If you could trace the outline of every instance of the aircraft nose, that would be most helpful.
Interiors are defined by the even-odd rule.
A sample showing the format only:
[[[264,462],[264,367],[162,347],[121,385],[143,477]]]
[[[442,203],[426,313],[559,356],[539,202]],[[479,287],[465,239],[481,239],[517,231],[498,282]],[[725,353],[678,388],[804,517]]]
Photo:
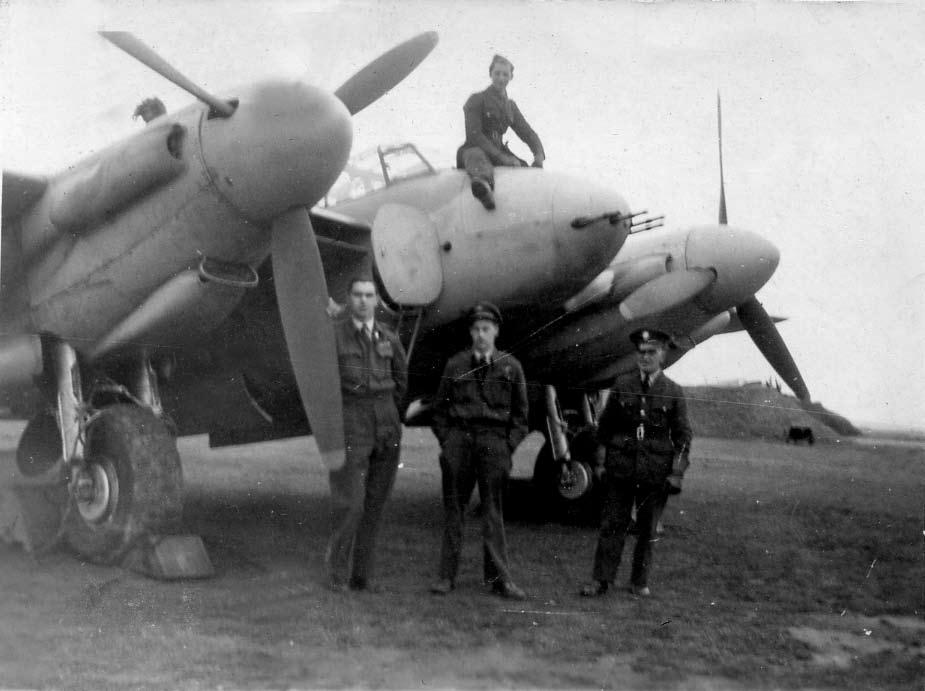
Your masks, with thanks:
[[[203,155],[217,188],[244,216],[255,221],[268,220],[294,206],[314,204],[326,193],[346,164],[352,143],[352,125],[349,112],[342,102],[333,95],[316,87],[297,82],[265,82],[240,92],[240,103],[232,118],[206,120],[203,125],[202,142]]]
[[[770,242],[756,233],[727,225],[713,225],[693,228],[688,235],[685,253],[687,269],[712,269],[716,275],[716,281],[696,299],[704,309],[718,311],[741,303],[757,292],[769,279],[776,269],[780,256],[778,249]]]
[[[574,277],[579,290],[605,268],[623,245],[628,233],[628,222],[616,220],[616,214],[625,215],[629,213],[628,206],[621,196],[609,189],[584,180],[562,175],[554,179],[552,196],[553,240],[557,247],[558,270],[560,275]],[[593,219],[589,222],[573,223],[577,219]]]

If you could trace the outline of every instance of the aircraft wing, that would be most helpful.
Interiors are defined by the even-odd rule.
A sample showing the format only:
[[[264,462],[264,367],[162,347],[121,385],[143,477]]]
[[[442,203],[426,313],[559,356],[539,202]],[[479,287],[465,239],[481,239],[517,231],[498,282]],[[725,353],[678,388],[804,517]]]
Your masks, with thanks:
[[[351,246],[368,251],[370,247],[370,240],[371,228],[367,223],[346,215],[321,206],[316,206],[310,210],[311,223],[319,240],[324,245],[323,238],[331,242]]]

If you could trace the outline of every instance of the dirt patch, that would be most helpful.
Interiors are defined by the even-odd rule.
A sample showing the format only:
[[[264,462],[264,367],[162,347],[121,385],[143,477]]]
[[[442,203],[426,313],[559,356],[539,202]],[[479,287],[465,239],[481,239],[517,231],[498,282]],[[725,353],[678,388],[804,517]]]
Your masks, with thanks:
[[[857,616],[818,617],[819,625],[790,627],[788,631],[793,638],[806,644],[812,650],[812,660],[817,664],[847,669],[853,665],[865,662],[864,658],[886,652],[908,657],[925,659],[923,644],[925,640],[925,621],[911,617],[886,616],[881,618]]]

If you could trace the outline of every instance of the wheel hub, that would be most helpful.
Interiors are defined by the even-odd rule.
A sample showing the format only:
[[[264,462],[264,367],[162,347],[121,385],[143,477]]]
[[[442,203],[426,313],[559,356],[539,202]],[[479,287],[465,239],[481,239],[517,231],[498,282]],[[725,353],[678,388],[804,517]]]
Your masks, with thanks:
[[[91,462],[78,469],[73,489],[77,509],[82,518],[89,522],[100,522],[108,516],[117,496],[117,488],[116,481],[102,464]]]
[[[592,474],[589,466],[585,463],[572,461],[567,464],[559,478],[558,487],[558,491],[563,498],[572,501],[578,499],[588,491],[592,483]]]

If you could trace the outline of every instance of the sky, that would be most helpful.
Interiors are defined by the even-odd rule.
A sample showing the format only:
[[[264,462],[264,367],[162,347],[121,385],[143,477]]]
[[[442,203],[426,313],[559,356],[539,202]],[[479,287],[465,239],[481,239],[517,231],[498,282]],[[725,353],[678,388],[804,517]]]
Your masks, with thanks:
[[[488,86],[487,67],[494,52],[505,54],[516,66],[509,92],[545,144],[548,168],[591,178],[617,189],[633,208],[665,215],[668,228],[716,222],[719,184],[715,95],[722,93],[724,170],[729,223],[760,233],[780,248],[780,266],[758,296],[770,314],[788,318],[778,326],[815,399],[858,424],[925,428],[925,227],[925,11],[913,4],[857,3],[638,3],[570,1],[430,1],[121,2],[0,0],[0,166],[13,171],[50,174],[140,127],[130,115],[142,98],[157,94],[173,111],[193,99],[104,41],[96,30],[132,30],[187,76],[214,93],[233,95],[235,86],[271,76],[303,79],[333,90],[378,54],[424,30],[437,30],[441,43],[411,77],[354,118],[354,152],[383,143],[415,141],[438,167],[450,167],[463,136],[462,105],[469,94]],[[692,385],[774,378],[774,372],[744,333],[711,338],[670,369],[675,380]]]

